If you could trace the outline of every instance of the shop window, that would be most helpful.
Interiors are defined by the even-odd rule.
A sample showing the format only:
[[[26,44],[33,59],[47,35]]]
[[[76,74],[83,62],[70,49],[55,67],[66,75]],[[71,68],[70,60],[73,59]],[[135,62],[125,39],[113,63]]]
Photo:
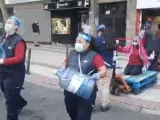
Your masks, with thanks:
[[[52,34],[70,34],[71,20],[68,16],[67,18],[52,18]]]

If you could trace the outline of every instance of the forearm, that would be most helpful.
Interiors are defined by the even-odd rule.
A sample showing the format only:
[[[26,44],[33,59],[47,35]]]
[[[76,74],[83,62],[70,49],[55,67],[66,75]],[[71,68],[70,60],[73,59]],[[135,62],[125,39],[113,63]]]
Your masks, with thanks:
[[[18,64],[19,63],[23,61],[25,56],[25,46],[23,42],[19,42],[16,46],[14,54],[14,56],[10,58],[5,58],[4,61],[4,65]]]

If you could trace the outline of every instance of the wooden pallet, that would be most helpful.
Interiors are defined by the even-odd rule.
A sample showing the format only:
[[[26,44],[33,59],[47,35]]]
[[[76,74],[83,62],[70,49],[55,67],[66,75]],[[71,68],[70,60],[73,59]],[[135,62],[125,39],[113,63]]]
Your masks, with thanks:
[[[138,94],[143,90],[152,86],[157,83],[157,72],[149,71],[144,71],[143,74],[135,76],[128,76],[124,75],[124,78],[128,84],[132,87],[133,91],[133,92],[136,96]]]

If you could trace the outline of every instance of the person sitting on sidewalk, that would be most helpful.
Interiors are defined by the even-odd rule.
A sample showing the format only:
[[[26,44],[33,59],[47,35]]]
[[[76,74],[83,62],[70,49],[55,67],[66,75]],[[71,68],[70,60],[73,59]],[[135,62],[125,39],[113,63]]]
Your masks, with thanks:
[[[139,37],[137,37],[131,42],[133,43],[124,47],[119,46],[119,40],[116,40],[117,48],[116,48],[118,52],[128,53],[129,55],[129,61],[124,71],[124,74],[127,75],[137,75],[142,74],[142,69],[144,66],[144,64],[147,68],[148,59],[153,59],[150,57],[148,58],[147,54],[141,42],[140,41]],[[127,83],[126,83],[122,74],[118,73],[116,73],[116,80],[120,80],[115,82],[117,82],[122,85],[121,86],[120,89],[124,92],[130,92],[131,90],[131,89]]]
[[[117,50],[120,52],[127,53],[129,53],[129,62],[126,67],[124,71],[124,74],[127,75],[138,75],[142,73],[142,69],[144,65],[147,67],[148,59],[152,59],[149,57],[148,57],[145,49],[141,42],[138,38],[137,36],[132,42],[133,43],[124,47],[118,46],[117,45]],[[118,45],[119,41],[117,39],[116,42]]]

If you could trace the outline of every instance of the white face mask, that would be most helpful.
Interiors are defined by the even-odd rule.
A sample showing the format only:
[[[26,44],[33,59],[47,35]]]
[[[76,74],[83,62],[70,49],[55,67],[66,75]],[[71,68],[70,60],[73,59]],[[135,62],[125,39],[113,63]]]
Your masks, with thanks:
[[[76,43],[75,46],[75,50],[78,52],[83,52],[84,51],[84,47],[83,43]]]
[[[136,46],[139,44],[136,42],[132,42],[133,45]]]
[[[14,34],[15,32],[14,26],[11,24],[6,23],[5,26],[5,28],[4,28],[7,34],[10,35]]]

